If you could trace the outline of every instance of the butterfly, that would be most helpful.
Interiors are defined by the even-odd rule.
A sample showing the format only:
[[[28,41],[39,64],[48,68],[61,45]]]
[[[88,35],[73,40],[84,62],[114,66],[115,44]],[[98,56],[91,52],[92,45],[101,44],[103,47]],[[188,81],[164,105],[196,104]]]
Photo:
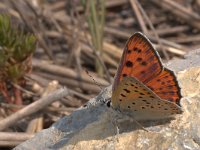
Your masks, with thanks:
[[[137,32],[130,37],[125,46],[121,60],[117,72],[115,76],[114,83],[112,89],[112,95],[111,99],[112,107],[128,115],[132,115],[135,120],[154,120],[167,118],[173,116],[173,115],[182,113],[180,103],[181,95],[180,88],[175,75],[174,72],[164,67],[160,59],[159,55],[147,37],[141,33]]]

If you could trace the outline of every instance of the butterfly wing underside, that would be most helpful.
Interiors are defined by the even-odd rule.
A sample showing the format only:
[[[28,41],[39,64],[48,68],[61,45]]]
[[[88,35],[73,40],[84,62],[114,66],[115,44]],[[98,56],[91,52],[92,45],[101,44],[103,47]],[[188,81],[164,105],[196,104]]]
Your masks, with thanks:
[[[127,42],[121,59],[119,67],[116,74],[113,86],[113,90],[117,87],[119,83],[123,78],[124,77],[132,77],[136,78],[142,82],[145,83],[149,81],[156,76],[162,72],[163,68],[161,61],[158,54],[154,49],[150,41],[143,34],[138,32],[131,36]]]
[[[132,77],[137,79],[147,86],[148,87],[156,94],[162,99],[164,99],[175,103],[178,105],[180,105],[181,94],[179,86],[174,73],[170,70],[166,68],[164,68],[160,59],[160,57],[156,50],[153,47],[151,43],[146,36],[145,36],[141,33],[138,32],[131,36],[127,42],[121,59],[119,67],[116,74],[113,86],[113,91],[116,91],[115,90],[121,81],[124,77]]]
[[[159,97],[151,90],[141,82],[135,78],[129,77],[124,77],[120,82],[113,92],[112,97],[112,106],[116,109],[134,117],[134,119],[139,120],[150,120],[167,118],[172,116],[175,114],[179,114],[181,113],[181,109],[179,106],[172,102],[165,100],[164,100]]]
[[[175,75],[174,72],[166,68],[164,68],[164,69],[159,75],[155,77],[147,83],[144,84],[148,87],[161,98],[175,103],[178,105],[180,105],[181,94],[179,85]]]

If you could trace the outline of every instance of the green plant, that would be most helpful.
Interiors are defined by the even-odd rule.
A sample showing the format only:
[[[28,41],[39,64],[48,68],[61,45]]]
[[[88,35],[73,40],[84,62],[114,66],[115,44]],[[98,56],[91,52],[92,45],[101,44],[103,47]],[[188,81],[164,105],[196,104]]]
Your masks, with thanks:
[[[82,5],[84,6],[86,14],[87,21],[88,23],[89,29],[91,36],[92,43],[95,50],[96,50],[96,54],[100,57],[102,56],[103,42],[103,34],[105,18],[105,0],[82,0]],[[99,75],[103,76],[103,68],[101,65],[101,64],[97,58],[96,63],[96,69]]]
[[[8,102],[18,103],[22,103],[21,100],[20,91],[14,86],[12,86],[13,93],[12,95],[13,97],[10,96],[7,88],[9,83],[21,85],[21,86],[25,84],[25,80],[24,77],[31,69],[31,56],[35,49],[36,45],[36,39],[34,35],[26,33],[23,30],[13,26],[11,26],[10,17],[6,15],[2,14],[0,16],[0,90],[3,95],[7,101]]]

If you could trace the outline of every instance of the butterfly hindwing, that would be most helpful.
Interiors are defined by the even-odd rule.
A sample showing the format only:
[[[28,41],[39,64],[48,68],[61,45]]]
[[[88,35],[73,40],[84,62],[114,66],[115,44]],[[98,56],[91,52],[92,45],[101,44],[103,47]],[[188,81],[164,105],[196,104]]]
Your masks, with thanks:
[[[146,86],[135,78],[129,77],[125,77],[125,78],[121,80],[119,84],[113,93],[112,100],[112,106],[117,109],[121,111],[130,115],[130,114],[137,120],[149,120],[165,118],[171,116],[171,115],[181,113],[181,110],[179,106],[169,101],[165,100],[164,100],[159,97],[152,91]]]

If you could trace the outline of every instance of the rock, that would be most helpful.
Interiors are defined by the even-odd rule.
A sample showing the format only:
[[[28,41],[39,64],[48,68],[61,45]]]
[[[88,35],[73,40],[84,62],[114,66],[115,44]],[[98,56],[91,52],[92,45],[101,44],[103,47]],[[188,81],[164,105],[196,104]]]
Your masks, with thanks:
[[[200,51],[194,51],[188,54],[183,60],[174,60],[166,65],[176,72],[182,89],[182,93],[183,97],[181,101],[183,112],[181,115],[177,115],[173,120],[139,122],[148,132],[142,129],[137,123],[126,120],[122,122],[115,122],[119,116],[119,113],[109,108],[101,102],[108,100],[111,95],[111,87],[106,88],[95,98],[89,101],[89,108],[81,107],[70,115],[60,119],[57,123],[53,124],[50,128],[43,131],[35,135],[35,137],[21,144],[15,148],[15,150],[32,149],[42,150],[45,149],[73,149],[77,150],[84,149],[132,149],[154,149],[189,149],[196,150],[200,149],[200,72]],[[119,128],[119,135],[118,133]]]

